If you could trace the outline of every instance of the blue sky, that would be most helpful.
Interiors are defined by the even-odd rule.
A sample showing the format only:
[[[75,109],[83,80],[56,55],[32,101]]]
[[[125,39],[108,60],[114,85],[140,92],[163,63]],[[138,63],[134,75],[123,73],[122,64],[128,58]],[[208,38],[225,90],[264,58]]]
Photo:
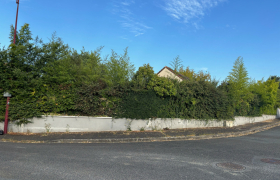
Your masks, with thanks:
[[[77,1],[71,0],[20,0],[18,27],[29,22],[33,36],[40,36],[46,43],[54,31],[71,47],[81,51],[83,46],[87,50],[94,50],[100,46],[105,46],[101,55],[105,57],[112,49],[121,54],[127,46],[130,58],[136,69],[144,64],[149,63],[156,73],[165,66],[170,66],[170,62],[179,54],[184,66],[197,70],[207,70],[212,76],[221,81],[227,77],[233,66],[234,62],[238,56],[242,56],[250,77],[257,80],[266,79],[271,75],[280,75],[280,0],[81,0]],[[10,25],[15,23],[16,7],[16,0],[0,0],[0,40],[1,46],[6,46],[10,43],[8,37],[10,30]]]

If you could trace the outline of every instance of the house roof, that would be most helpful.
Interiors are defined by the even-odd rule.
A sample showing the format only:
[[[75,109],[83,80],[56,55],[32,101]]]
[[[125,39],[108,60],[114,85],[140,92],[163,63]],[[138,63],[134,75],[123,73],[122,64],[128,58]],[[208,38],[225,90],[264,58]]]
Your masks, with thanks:
[[[175,71],[169,67],[166,66],[162,68],[157,74],[158,74],[164,70],[165,68],[169,70],[171,72],[178,77],[183,80],[188,80],[189,78]]]

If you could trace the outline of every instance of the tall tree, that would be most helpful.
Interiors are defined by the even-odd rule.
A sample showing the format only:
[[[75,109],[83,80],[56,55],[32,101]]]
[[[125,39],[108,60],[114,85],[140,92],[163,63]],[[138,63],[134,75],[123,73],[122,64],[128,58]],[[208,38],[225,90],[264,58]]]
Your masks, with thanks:
[[[244,65],[244,62],[242,57],[238,57],[234,63],[233,69],[232,70],[227,78],[227,81],[230,87],[229,88],[229,94],[232,100],[234,108],[235,108],[237,112],[241,112],[241,110],[245,110],[240,114],[237,115],[244,115],[246,114],[248,109],[249,109],[249,103],[252,99],[253,98],[253,94],[249,92],[249,80],[248,73]]]
[[[105,64],[107,68],[107,77],[110,82],[110,84],[122,84],[129,81],[133,77],[135,68],[133,64],[130,61],[130,59],[128,55],[128,48],[127,48],[123,51],[125,52],[121,55],[118,55],[113,49],[111,55],[108,60],[104,60],[107,62]]]
[[[177,71],[178,73],[180,69],[183,69],[182,61],[183,63],[182,59],[181,61],[179,54],[177,57],[173,59],[173,60],[170,64],[173,70]]]
[[[145,88],[143,89],[147,88],[147,86],[149,82],[155,75],[153,68],[148,64],[144,64],[143,66],[139,67],[138,71],[135,74],[132,80],[133,83],[136,88]]]
[[[37,63],[41,56],[42,52],[40,45],[35,45],[29,26],[29,24],[24,24],[17,35],[17,39],[16,44],[13,44],[12,41],[13,36],[10,34],[11,45],[6,49],[2,49],[1,53],[1,64],[4,64],[2,73],[1,77],[1,89],[5,91],[9,91],[12,95],[10,106],[10,112],[9,118],[12,120],[22,119],[21,118],[25,119],[29,117],[33,117],[39,115],[38,106],[37,99],[38,92],[42,84],[41,75],[38,71]],[[13,30],[13,27],[10,28]],[[13,32],[9,33],[13,34]]]
[[[236,87],[238,89],[241,91],[247,88],[249,84],[249,80],[248,73],[244,65],[244,62],[242,57],[238,57],[234,63],[234,65],[232,71],[233,72],[230,72],[228,77],[227,78],[227,79],[229,83],[233,83]]]

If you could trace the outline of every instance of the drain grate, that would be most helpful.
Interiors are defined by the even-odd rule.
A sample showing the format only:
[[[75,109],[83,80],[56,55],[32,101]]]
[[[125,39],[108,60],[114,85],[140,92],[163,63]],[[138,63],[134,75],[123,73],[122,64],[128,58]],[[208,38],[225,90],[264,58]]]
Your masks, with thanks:
[[[280,160],[276,159],[261,159],[262,162],[273,164],[279,164],[280,166]]]
[[[229,170],[237,171],[241,171],[246,169],[244,166],[230,162],[226,162],[228,163],[217,163],[216,166],[222,168]]]

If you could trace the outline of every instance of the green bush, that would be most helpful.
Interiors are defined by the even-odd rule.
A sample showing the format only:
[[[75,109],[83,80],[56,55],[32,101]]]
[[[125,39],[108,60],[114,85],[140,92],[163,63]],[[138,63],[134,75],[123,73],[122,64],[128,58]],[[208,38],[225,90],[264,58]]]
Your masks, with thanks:
[[[17,42],[5,48],[0,48],[0,95],[7,91],[13,94],[10,103],[9,120],[21,123],[28,123],[28,119],[50,113],[92,116],[112,116],[116,118],[146,119],[151,118],[174,118],[207,120],[216,119],[231,119],[235,116],[258,116],[262,114],[275,114],[276,107],[280,107],[280,94],[279,77],[273,76],[266,81],[251,82],[241,56],[235,62],[232,70],[226,80],[217,87],[218,82],[210,81],[210,73],[196,73],[188,67],[184,72],[179,57],[175,58],[173,63],[174,69],[192,77],[182,82],[175,80],[157,76],[149,64],[143,65],[134,75],[134,67],[131,63],[126,48],[123,54],[119,55],[113,51],[109,57],[104,59],[100,58],[101,47],[94,51],[88,52],[83,50],[79,53],[65,44],[54,34],[49,43],[44,43],[37,38],[33,40],[28,24],[24,24],[17,35]],[[5,120],[6,98],[1,96],[0,101],[0,121]],[[11,43],[14,30],[11,26]]]
[[[123,94],[122,100],[119,105],[117,113],[115,117],[124,118],[138,119],[159,118],[171,118],[194,119],[202,119],[206,120],[213,119],[231,119],[233,115],[229,113],[228,106],[229,102],[226,96],[223,91],[217,89],[210,83],[206,81],[184,81],[180,83],[176,82],[177,94],[172,96],[167,95],[161,96],[156,92],[152,90],[131,90]]]
[[[122,94],[122,100],[118,105],[116,113],[114,116],[116,118],[121,118],[140,119],[144,119],[155,118],[159,117],[159,114],[163,108],[167,105],[168,101],[168,100],[161,97],[157,95],[155,91],[151,90],[140,90],[136,91],[130,90],[128,90]]]
[[[228,107],[229,103],[226,95],[221,91],[216,88],[212,83],[205,81],[185,81],[177,84],[177,92],[176,96],[172,96],[168,107],[171,111],[169,117],[174,117],[188,119],[229,119],[233,117],[229,112]]]

